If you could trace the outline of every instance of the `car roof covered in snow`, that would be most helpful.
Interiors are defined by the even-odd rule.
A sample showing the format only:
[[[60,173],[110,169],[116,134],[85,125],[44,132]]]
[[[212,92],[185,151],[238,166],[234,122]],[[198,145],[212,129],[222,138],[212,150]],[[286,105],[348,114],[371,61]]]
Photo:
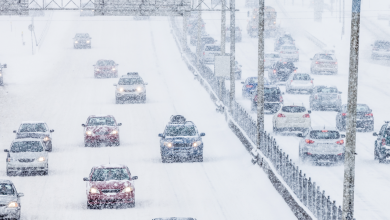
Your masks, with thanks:
[[[127,167],[126,165],[118,164],[102,164],[104,165],[99,165],[93,166],[93,169],[106,168],[127,168]]]
[[[31,124],[42,123],[46,123],[43,121],[22,121],[21,125],[22,124]]]
[[[141,78],[138,73],[139,72],[129,72],[125,75],[122,75],[121,78]]]

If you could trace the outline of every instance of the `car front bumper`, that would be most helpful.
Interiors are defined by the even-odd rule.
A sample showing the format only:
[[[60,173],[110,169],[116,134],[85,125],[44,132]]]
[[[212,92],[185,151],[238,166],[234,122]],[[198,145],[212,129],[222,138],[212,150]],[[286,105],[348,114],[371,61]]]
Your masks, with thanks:
[[[146,92],[138,92],[140,93],[134,92],[132,93],[128,92],[130,93],[122,92],[116,92],[116,97],[117,99],[124,100],[139,99],[145,96],[146,94]]]
[[[47,170],[48,165],[48,161],[47,160],[44,162],[25,162],[27,163],[21,162],[7,162],[7,169],[10,171],[43,171]]]
[[[85,143],[114,143],[119,141],[119,134],[111,134],[109,135],[90,135],[92,136],[85,135],[84,138]]]
[[[20,207],[16,208],[11,208],[3,207],[1,208],[0,209],[0,219],[8,219],[6,220],[13,219],[19,219],[21,210]]]
[[[175,147],[169,148],[165,147],[161,147],[161,152],[162,156],[170,158],[188,158],[195,157],[203,155],[203,144],[198,147]]]
[[[118,195],[106,195],[102,194],[98,195],[93,195],[89,194],[87,198],[87,201],[89,205],[102,205],[113,206],[121,204],[130,204],[135,203],[135,194],[134,192],[127,195],[123,195],[123,193],[118,193]]]
[[[356,122],[356,128],[359,129],[365,129],[365,128],[374,126],[374,121],[373,119],[369,120],[359,120],[359,118]]]
[[[307,159],[318,162],[322,162],[326,163],[327,162],[331,162],[344,161],[344,153],[330,154],[317,154],[309,152],[305,152],[306,159]]]

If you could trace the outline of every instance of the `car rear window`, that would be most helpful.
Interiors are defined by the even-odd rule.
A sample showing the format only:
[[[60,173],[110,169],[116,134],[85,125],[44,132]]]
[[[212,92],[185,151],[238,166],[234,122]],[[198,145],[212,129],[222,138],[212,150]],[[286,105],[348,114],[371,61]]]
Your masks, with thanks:
[[[318,87],[317,92],[322,93],[337,93],[338,92],[336,88],[319,88]]]
[[[295,68],[294,64],[290,62],[279,62],[276,64],[276,68],[281,69],[288,68],[286,69],[291,69]]]
[[[93,117],[91,118],[90,118],[88,122],[88,126],[97,126],[104,125],[113,126],[115,125],[115,121],[114,118],[110,117]]]
[[[388,41],[379,41],[375,42],[375,47],[383,49],[389,49],[390,47],[390,42]]]
[[[280,89],[277,87],[265,87],[264,90],[264,95],[275,95],[280,94]]]
[[[14,142],[11,147],[11,151],[12,153],[29,152],[42,152],[43,150],[43,148],[40,142],[38,141],[21,141],[19,142]]]
[[[369,107],[366,105],[357,105],[357,112],[366,112],[370,111]]]
[[[167,126],[164,132],[165,136],[195,136],[198,134],[194,125],[186,125],[182,124],[180,125],[171,125]]]
[[[118,84],[119,85],[137,85],[144,84],[143,80],[141,79],[143,78],[120,78]]]
[[[47,131],[46,127],[44,123],[25,123],[27,124],[22,124],[20,127],[19,132],[45,132]]]
[[[97,63],[98,66],[111,66],[115,65],[115,62],[111,60],[99,60]]]
[[[123,168],[101,168],[94,170],[94,171],[91,178],[91,181],[100,181],[119,180],[130,180],[129,173],[128,175],[127,169]]]
[[[296,47],[294,46],[284,46],[283,45],[282,50],[296,50]]]
[[[256,77],[250,77],[249,79],[248,77],[247,84],[256,84],[258,82],[258,78]]]
[[[265,54],[265,58],[280,58],[279,54]]]
[[[301,113],[306,111],[306,108],[301,106],[283,106],[282,109],[283,112],[296,113]]]
[[[306,74],[294,74],[293,79],[294,80],[311,80],[310,75]]]
[[[0,183],[0,195],[14,195],[14,189],[12,185],[10,184],[4,183]]]
[[[220,51],[220,49],[221,51],[220,46],[206,46],[205,51]]]
[[[335,59],[334,55],[328,54],[319,54],[318,56],[318,60],[335,60]]]
[[[317,139],[339,139],[340,137],[340,135],[338,131],[319,130],[312,130],[314,131],[310,131],[310,138]]]

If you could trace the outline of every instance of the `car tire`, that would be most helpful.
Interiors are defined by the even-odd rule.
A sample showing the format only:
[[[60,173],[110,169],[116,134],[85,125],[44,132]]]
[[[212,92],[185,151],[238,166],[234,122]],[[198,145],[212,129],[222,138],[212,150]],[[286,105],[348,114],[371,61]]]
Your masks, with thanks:
[[[116,104],[122,104],[121,100],[117,98],[116,99]]]
[[[374,160],[379,160],[379,157],[377,152],[377,148],[375,146],[374,151]]]
[[[118,140],[114,142],[115,146],[120,146],[120,140],[118,138]]]
[[[197,162],[203,162],[203,154],[202,154],[197,157]]]
[[[311,90],[308,90],[308,93],[312,94],[313,92],[312,88]]]
[[[48,152],[52,152],[52,142],[50,140],[50,144],[48,148]]]
[[[279,133],[279,129],[275,127],[277,126],[274,125],[273,128],[273,132],[275,135]]]
[[[8,167],[6,170],[6,175],[9,176],[14,176],[12,175],[13,173],[8,170]]]
[[[379,163],[385,163],[386,159],[384,158],[382,158],[378,157],[379,161]]]

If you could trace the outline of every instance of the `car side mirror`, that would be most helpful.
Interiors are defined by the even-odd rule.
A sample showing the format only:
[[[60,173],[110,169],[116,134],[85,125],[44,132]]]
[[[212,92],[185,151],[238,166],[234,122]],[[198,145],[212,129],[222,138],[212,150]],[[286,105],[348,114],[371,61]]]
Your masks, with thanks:
[[[89,180],[86,176],[85,178],[84,176],[83,181],[89,181]]]
[[[113,86],[117,86],[116,82],[115,84],[114,82]]]
[[[5,64],[4,63],[3,68],[7,68],[7,64]]]
[[[16,130],[14,130],[13,133],[16,133]]]
[[[298,137],[303,138],[303,134],[302,133],[298,133],[297,136]]]
[[[163,137],[163,134],[159,133],[161,134],[158,134],[158,137]]]
[[[23,197],[24,195],[24,193],[17,193],[17,197]]]
[[[373,136],[377,136],[379,135],[375,132],[374,131]]]
[[[205,133],[200,133],[200,136],[205,136]]]
[[[85,127],[85,124],[82,124],[82,127]]]
[[[138,176],[134,176],[130,179],[135,180],[139,179],[138,178]]]
[[[342,94],[342,92],[340,91],[337,93]]]
[[[241,82],[241,84],[244,84],[244,82]]]
[[[8,149],[4,149],[4,152],[9,152],[9,150]]]
[[[51,132],[49,133],[53,133],[54,131],[54,129],[53,129],[49,131]]]
[[[45,149],[45,151],[49,152],[51,150],[49,149]]]
[[[122,123],[118,123],[117,126],[122,126]]]
[[[308,113],[311,114],[311,110],[308,110]]]
[[[347,136],[345,134],[341,134],[341,138],[345,138]]]
[[[286,93],[282,92],[282,96],[283,95]]]

